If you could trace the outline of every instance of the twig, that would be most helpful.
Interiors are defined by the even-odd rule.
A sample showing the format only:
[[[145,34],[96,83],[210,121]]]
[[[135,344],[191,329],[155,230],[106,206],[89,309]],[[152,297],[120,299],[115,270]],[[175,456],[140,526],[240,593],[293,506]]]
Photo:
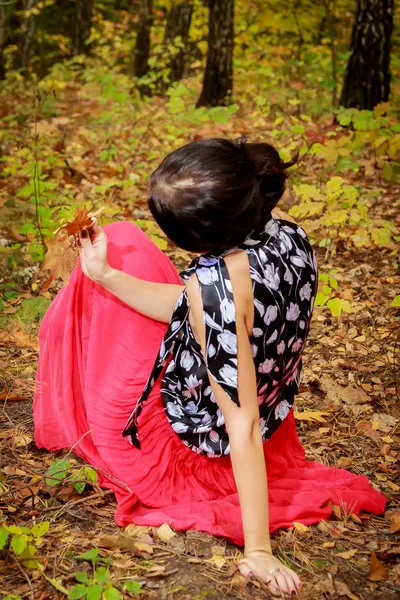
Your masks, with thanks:
[[[106,490],[103,492],[99,492],[83,498],[79,498],[78,500],[74,501],[70,501],[60,507],[52,507],[46,508],[41,510],[41,512],[50,512],[60,510],[60,511],[67,510],[73,506],[77,505],[90,500],[97,498],[106,496],[115,493],[110,490]]]
[[[32,583],[29,577],[22,567],[19,562],[13,555],[14,554],[10,554],[10,555],[17,566],[19,570],[27,582],[29,586],[31,595],[31,599],[34,600],[34,595]]]

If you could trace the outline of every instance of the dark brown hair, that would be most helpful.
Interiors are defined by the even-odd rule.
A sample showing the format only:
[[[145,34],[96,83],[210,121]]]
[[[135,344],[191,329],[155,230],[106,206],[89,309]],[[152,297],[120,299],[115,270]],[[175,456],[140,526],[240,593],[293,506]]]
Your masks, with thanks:
[[[261,231],[271,217],[271,212],[283,194],[287,176],[286,169],[294,164],[297,157],[287,163],[283,162],[275,148],[268,143],[247,143],[243,139],[233,142],[219,137],[192,142],[174,151],[165,158],[150,177],[148,203],[155,219],[168,238],[180,247],[193,252],[206,252],[231,248],[243,243],[251,233]]]

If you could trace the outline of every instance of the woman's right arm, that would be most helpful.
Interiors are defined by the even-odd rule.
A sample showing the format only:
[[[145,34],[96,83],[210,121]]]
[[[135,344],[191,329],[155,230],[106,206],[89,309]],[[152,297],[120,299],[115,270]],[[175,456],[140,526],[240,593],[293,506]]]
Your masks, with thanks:
[[[93,219],[93,226],[90,231],[91,235],[84,229],[79,238],[81,267],[85,275],[106,289],[127,305],[146,316],[159,321],[169,323],[175,306],[185,286],[145,281],[113,268],[109,264],[107,260],[107,237],[103,229]]]

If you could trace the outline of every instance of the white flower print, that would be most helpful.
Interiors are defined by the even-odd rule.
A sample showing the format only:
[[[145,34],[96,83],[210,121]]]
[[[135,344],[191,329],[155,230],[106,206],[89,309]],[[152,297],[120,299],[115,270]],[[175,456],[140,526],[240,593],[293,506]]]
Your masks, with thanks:
[[[306,325],[306,322],[304,320],[300,320],[298,324],[300,328],[301,329],[305,329]]]
[[[265,374],[270,373],[275,365],[275,359],[269,358],[271,359],[267,359],[259,366],[258,371],[259,373],[263,373]]]
[[[179,321],[172,321],[170,325],[171,331],[174,332],[180,328],[181,324],[181,322]]]
[[[305,232],[301,227],[297,226],[297,232],[304,240],[307,237]]]
[[[299,267],[305,267],[306,265],[304,261],[301,257],[297,256],[292,256],[290,259],[291,263]]]
[[[215,267],[209,267],[211,268],[206,267],[208,268],[200,268],[196,270],[196,274],[200,282],[205,285],[211,285],[217,281],[218,281],[218,272]]]
[[[280,285],[280,276],[278,271],[273,264],[268,264],[264,271],[264,282],[267,287],[273,290],[278,290]]]
[[[277,318],[278,310],[276,306],[269,305],[267,308],[264,318],[264,322],[267,326],[268,325]]]
[[[208,358],[212,358],[216,354],[217,350],[215,346],[212,345],[214,344],[209,344],[207,348],[207,354]]]
[[[275,418],[283,421],[287,416],[289,412],[291,407],[287,400],[282,400],[275,408]]]
[[[225,424],[225,419],[220,409],[218,409],[217,412],[217,427],[219,427]]]
[[[225,331],[224,333],[218,334],[217,339],[220,344],[225,351],[230,354],[237,354],[237,336],[229,331]]]
[[[229,279],[225,279],[225,285],[227,289],[230,293],[233,293],[233,290],[231,282]]]
[[[228,384],[228,385],[233,387],[237,387],[237,369],[228,365],[226,365],[220,369],[219,373],[223,381]]]
[[[206,326],[207,325],[213,329],[215,329],[218,331],[222,332],[223,330],[221,326],[217,323],[215,321],[208,313],[204,313],[204,318]]]
[[[312,292],[312,288],[310,283],[308,282],[302,286],[299,291],[299,293],[301,300],[310,300]]]
[[[253,328],[253,336],[256,337],[261,337],[263,334],[264,333],[262,329],[255,327],[257,328]]]
[[[181,354],[180,360],[180,364],[186,371],[190,371],[190,370],[193,366],[195,361],[193,356],[188,350],[184,350]]]
[[[186,412],[190,414],[196,414],[197,408],[197,404],[193,401],[191,401],[186,404],[185,405],[185,412]]]
[[[258,350],[258,348],[256,344],[252,344],[252,357],[255,358],[257,354]]]
[[[184,413],[183,412],[182,408],[178,405],[172,402],[168,402],[166,406],[166,409],[169,414],[170,415],[174,417],[182,417]]]
[[[199,265],[202,266],[212,266],[218,263],[219,259],[218,257],[212,256],[200,256],[199,261]]]
[[[233,301],[227,298],[225,298],[221,301],[220,306],[222,317],[225,323],[229,324],[235,321],[235,305]]]
[[[277,352],[279,355],[283,354],[283,353],[285,349],[285,342],[282,340],[277,346]]]
[[[172,429],[177,433],[183,433],[188,431],[188,425],[185,424],[181,422],[173,422],[172,425]]]
[[[277,221],[273,219],[271,219],[266,225],[264,229],[265,233],[275,238],[278,234],[279,228]]]
[[[278,332],[279,331],[275,330],[274,331],[271,335],[266,342],[267,346],[268,345],[276,341],[278,336]]]
[[[266,422],[264,418],[260,418],[260,429],[262,437],[264,437],[265,433],[269,430],[268,429]]]
[[[293,284],[293,275],[290,269],[287,266],[284,276],[284,280],[288,282],[290,285]]]
[[[292,242],[290,238],[286,233],[282,232],[281,234],[280,241],[280,249],[282,253],[286,253],[290,251],[293,247],[293,246]]]
[[[300,312],[300,310],[298,304],[291,302],[289,308],[287,309],[286,316],[286,320],[290,321],[294,321],[298,319]]]

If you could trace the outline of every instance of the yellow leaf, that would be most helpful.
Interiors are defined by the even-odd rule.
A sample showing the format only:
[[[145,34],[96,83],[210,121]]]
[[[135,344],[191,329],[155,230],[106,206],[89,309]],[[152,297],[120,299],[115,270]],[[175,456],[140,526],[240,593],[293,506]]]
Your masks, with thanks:
[[[395,492],[396,492],[400,491],[400,486],[391,481],[387,481],[387,485]]]
[[[297,532],[301,535],[310,533],[310,528],[305,525],[302,523],[294,521],[293,524],[293,525]]]
[[[320,426],[319,431],[321,434],[328,433],[330,432],[330,428],[328,427],[321,427]]]
[[[322,548],[326,549],[330,549],[334,547],[335,546],[335,542],[325,542],[324,544],[323,542]]]
[[[145,552],[151,554],[153,553],[153,547],[146,543],[140,542],[138,541],[134,543],[134,544],[136,548],[139,552]]]
[[[211,559],[207,562],[209,562],[213,564],[219,569],[220,569],[225,565],[226,561],[226,560],[223,556],[219,555],[213,555]]]
[[[389,444],[393,443],[393,439],[389,436],[381,436],[381,440],[388,444]]]
[[[351,558],[356,554],[357,550],[358,549],[353,549],[347,551],[336,553],[336,556],[338,556],[346,560]]]
[[[312,422],[315,421],[321,422],[325,422],[325,420],[322,416],[329,415],[329,413],[321,411],[301,411],[303,412],[294,411],[294,415],[296,420],[303,420]]]
[[[163,523],[159,528],[158,527],[157,534],[159,538],[162,542],[167,543],[170,539],[176,535],[176,534],[167,523]]]

